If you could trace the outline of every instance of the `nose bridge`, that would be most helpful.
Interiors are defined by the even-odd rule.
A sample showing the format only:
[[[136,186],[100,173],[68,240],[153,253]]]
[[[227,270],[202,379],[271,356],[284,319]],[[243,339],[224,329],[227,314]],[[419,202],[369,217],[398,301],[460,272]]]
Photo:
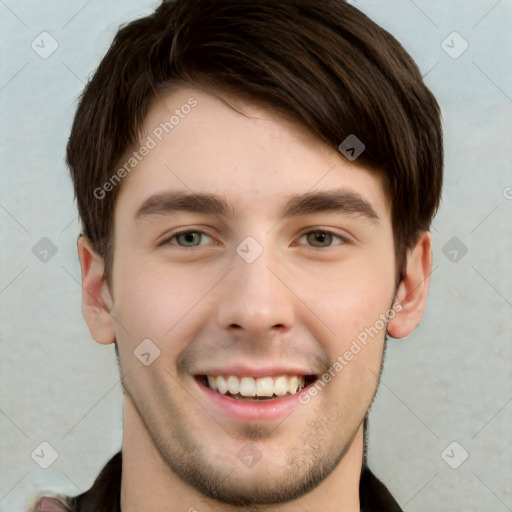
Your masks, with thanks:
[[[294,316],[293,295],[287,287],[278,276],[280,267],[276,251],[264,247],[249,236],[237,248],[233,260],[233,268],[225,285],[218,309],[219,323],[222,328],[237,328],[249,332],[254,335],[263,335],[273,328],[288,329],[292,326]]]

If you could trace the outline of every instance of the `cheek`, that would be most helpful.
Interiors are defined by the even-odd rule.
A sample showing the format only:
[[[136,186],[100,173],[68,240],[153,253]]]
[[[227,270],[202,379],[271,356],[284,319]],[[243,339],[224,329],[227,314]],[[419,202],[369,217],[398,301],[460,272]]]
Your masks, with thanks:
[[[387,261],[372,254],[358,254],[348,260],[336,265],[320,267],[311,272],[304,273],[296,288],[297,294],[315,313],[336,338],[336,344],[340,349],[366,328],[373,326],[378,322],[377,327],[383,328],[380,315],[385,314],[391,305],[394,288],[393,258],[388,257]]]
[[[112,313],[116,320],[116,333],[123,346],[123,350],[132,352],[144,339],[150,339],[160,350],[163,355],[174,357],[186,348],[188,341],[194,337],[193,329],[201,325],[197,320],[198,315],[205,315],[206,300],[201,300],[218,279],[212,272],[198,272],[191,269],[170,268],[164,265],[139,264],[135,261],[126,258],[117,262],[117,273],[114,277],[115,301]]]

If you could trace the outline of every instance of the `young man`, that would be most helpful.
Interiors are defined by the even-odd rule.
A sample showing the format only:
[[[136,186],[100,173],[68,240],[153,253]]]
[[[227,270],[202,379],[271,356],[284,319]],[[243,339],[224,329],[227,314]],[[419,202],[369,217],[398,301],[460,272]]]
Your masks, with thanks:
[[[442,183],[443,151],[439,108],[412,59],[391,35],[343,0],[256,0],[165,0],[154,14],[122,27],[84,92],[66,151],[84,231],[77,242],[83,281],[83,312],[93,339],[102,344],[115,343],[125,393],[123,446],[102,471],[89,491],[72,499],[42,497],[33,509],[107,512],[242,511],[399,511],[401,507],[366,465],[366,417],[378,387],[388,334],[397,339],[409,335],[418,324],[424,311],[432,262],[429,226],[439,205]]]

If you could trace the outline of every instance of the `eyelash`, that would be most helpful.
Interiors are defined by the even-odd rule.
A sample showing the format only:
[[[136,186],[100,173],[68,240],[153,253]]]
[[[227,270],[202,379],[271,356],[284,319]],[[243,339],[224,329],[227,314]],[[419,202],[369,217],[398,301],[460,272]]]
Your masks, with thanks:
[[[192,250],[202,246],[188,247],[180,246],[177,244],[171,244],[171,240],[181,235],[185,234],[194,233],[208,236],[213,239],[209,234],[203,231],[187,228],[183,229],[175,232],[171,235],[158,243],[158,247],[166,245],[175,245],[181,249],[188,250]],[[350,245],[351,242],[347,238],[337,234],[330,230],[324,229],[313,229],[315,230],[308,231],[302,234],[300,238],[312,233],[318,233],[327,234],[340,239],[343,243],[338,245]],[[332,248],[333,246],[322,247],[318,247],[310,246],[311,249],[316,250],[324,250]]]

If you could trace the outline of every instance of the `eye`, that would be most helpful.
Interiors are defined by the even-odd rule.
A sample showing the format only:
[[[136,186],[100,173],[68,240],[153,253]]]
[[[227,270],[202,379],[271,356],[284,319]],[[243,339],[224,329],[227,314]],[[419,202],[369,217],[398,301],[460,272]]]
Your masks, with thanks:
[[[202,237],[213,238],[205,232],[198,230],[184,229],[174,233],[159,243],[158,246],[163,246],[169,244],[178,246],[187,249],[191,249],[205,245],[200,243]],[[303,234],[299,239],[301,240],[305,237],[308,243],[312,244],[312,249],[320,249],[332,247],[334,238],[340,240],[339,245],[350,244],[349,240],[328,230],[313,230]]]
[[[328,248],[332,246],[333,238],[336,238],[342,242],[342,244],[336,244],[339,245],[348,244],[349,242],[347,239],[328,230],[314,230],[306,233],[301,236],[301,239],[305,237],[309,243],[313,243],[313,248],[316,249]],[[318,243],[319,245],[315,245]]]
[[[173,245],[177,245],[184,248],[192,248],[201,246],[197,244],[201,239],[202,236],[207,236],[205,237],[212,238],[204,232],[197,230],[184,229],[174,233],[170,236],[161,241],[157,246],[161,246],[169,244]],[[172,243],[175,238],[177,243]]]

